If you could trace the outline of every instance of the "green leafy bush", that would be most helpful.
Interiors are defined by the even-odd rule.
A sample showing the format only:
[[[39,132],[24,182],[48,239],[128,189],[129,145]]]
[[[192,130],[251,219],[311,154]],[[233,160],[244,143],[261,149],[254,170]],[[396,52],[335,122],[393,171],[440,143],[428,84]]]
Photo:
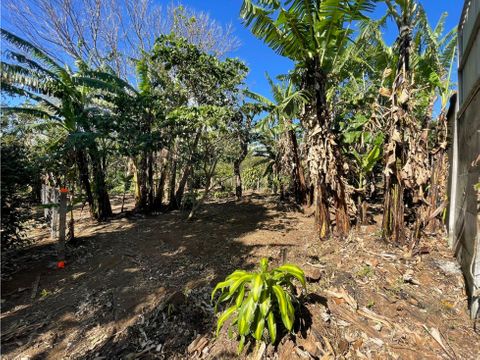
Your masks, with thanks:
[[[304,273],[297,265],[285,264],[268,272],[268,261],[265,257],[260,263],[260,268],[258,272],[251,273],[241,270],[236,270],[223,281],[217,284],[212,293],[211,299],[214,300],[216,293],[220,290],[220,296],[216,299],[215,312],[219,304],[224,302],[228,303],[228,307],[219,317],[217,323],[217,336],[226,321],[233,316],[231,325],[236,328],[240,340],[238,351],[241,352],[247,338],[252,337],[258,341],[265,339],[265,327],[268,328],[269,339],[272,343],[276,342],[278,329],[282,324],[286,330],[291,331],[294,323],[295,315],[294,303],[298,303],[295,287],[292,281],[296,278],[305,288],[306,284]]]
[[[27,239],[25,239],[25,223],[30,217],[30,207],[32,198],[31,189],[31,185],[33,182],[34,166],[29,158],[29,154],[27,148],[13,134],[6,134],[1,137],[1,190],[0,194],[1,210],[1,245],[2,251],[12,248],[19,247],[26,245]]]

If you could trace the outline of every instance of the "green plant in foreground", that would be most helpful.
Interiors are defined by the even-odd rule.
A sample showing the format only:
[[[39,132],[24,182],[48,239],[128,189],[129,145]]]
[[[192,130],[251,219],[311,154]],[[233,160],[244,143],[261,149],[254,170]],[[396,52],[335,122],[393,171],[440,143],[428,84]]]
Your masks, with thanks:
[[[231,325],[236,326],[240,341],[237,352],[242,352],[246,338],[251,337],[260,342],[264,338],[265,326],[267,326],[270,342],[275,343],[277,336],[277,331],[280,324],[279,318],[288,331],[292,330],[295,317],[293,302],[298,302],[295,292],[295,287],[292,281],[296,278],[305,289],[306,284],[304,273],[297,265],[285,264],[268,272],[268,260],[264,257],[260,263],[260,268],[258,272],[251,273],[241,270],[236,270],[223,281],[217,284],[212,293],[212,303],[218,290],[222,292],[216,301],[215,312],[219,303],[228,302],[229,306],[219,317],[217,323],[217,337],[225,322],[233,315]]]

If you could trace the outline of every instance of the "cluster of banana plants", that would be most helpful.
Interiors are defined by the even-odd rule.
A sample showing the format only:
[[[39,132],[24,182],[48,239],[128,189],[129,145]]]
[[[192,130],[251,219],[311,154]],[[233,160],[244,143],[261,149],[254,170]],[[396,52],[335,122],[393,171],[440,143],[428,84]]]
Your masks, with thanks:
[[[299,303],[294,283],[294,279],[298,280],[305,290],[306,284],[304,273],[297,265],[285,264],[269,271],[267,258],[263,258],[260,263],[259,271],[251,273],[241,270],[236,270],[223,281],[217,284],[211,295],[212,303],[216,297],[215,313],[219,304],[227,303],[226,309],[222,312],[217,321],[217,336],[227,320],[232,318],[228,334],[233,335],[232,328],[236,328],[236,334],[240,339],[237,352],[242,352],[246,341],[252,338],[259,342],[263,340],[275,343],[278,333],[284,329],[288,331],[292,330],[295,318],[296,307]],[[268,327],[268,336],[266,331]]]
[[[370,119],[361,114],[357,114],[342,130],[342,141],[345,147],[344,152],[349,155],[346,157],[351,160],[353,177],[352,183],[355,187],[354,191],[357,204],[358,217],[357,222],[362,225],[367,223],[367,199],[374,191],[374,169],[380,162],[382,158],[382,152],[384,137],[380,131],[374,131],[369,129],[368,123]]]

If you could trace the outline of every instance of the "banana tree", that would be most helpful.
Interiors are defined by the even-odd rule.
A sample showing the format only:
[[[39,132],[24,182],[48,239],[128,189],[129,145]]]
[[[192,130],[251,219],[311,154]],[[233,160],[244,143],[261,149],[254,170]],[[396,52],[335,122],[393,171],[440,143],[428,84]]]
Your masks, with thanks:
[[[272,192],[276,195],[278,192],[278,188],[282,186],[283,182],[280,175],[281,163],[280,154],[278,150],[278,143],[282,134],[277,127],[256,127],[256,134],[257,144],[253,149],[253,156],[261,159],[254,163],[254,167],[262,166],[264,169],[262,176],[267,178],[272,188]]]
[[[50,126],[56,127],[60,132],[59,141],[64,142],[65,147],[73,156],[78,167],[80,181],[85,192],[92,216],[100,220],[110,217],[112,213],[105,180],[105,169],[102,165],[102,155],[98,147],[97,138],[99,134],[94,131],[91,112],[96,112],[95,108],[90,107],[91,88],[106,88],[107,84],[96,82],[80,73],[75,74],[67,67],[62,67],[40,49],[6,30],[1,29],[1,35],[11,47],[5,51],[6,56],[11,62],[1,61],[1,76],[2,90],[14,95],[25,97],[34,101],[35,106],[19,107],[7,107],[2,109],[6,112],[30,114],[40,119]],[[94,183],[93,192],[90,181],[89,164],[93,175]]]
[[[357,206],[358,216],[357,223],[364,225],[368,223],[367,214],[367,196],[373,194],[375,181],[372,176],[375,166],[378,164],[382,157],[383,137],[381,133],[376,133],[366,130],[365,128],[369,119],[361,115],[357,115],[353,121],[349,122],[345,129],[342,129],[342,143],[345,147],[344,153],[349,154],[354,165],[355,191],[357,199]],[[367,188],[370,184],[370,189]]]
[[[327,96],[328,88],[337,84],[339,79],[331,77],[335,67],[343,57],[354,31],[352,27],[354,22],[365,18],[364,12],[373,10],[375,1],[365,0],[333,0],[329,1],[301,0],[280,1],[276,0],[264,0],[260,1],[244,0],[241,11],[241,16],[244,20],[245,25],[251,29],[252,33],[281,55],[292,59],[296,64],[302,89],[309,91],[310,101],[304,107],[302,123],[307,132],[308,161],[310,174],[315,190],[315,221],[319,237],[324,238],[330,234],[331,228],[329,201],[334,202],[337,234],[344,237],[349,232],[350,222],[348,211],[348,195],[346,191],[343,176],[344,171],[340,148],[332,127],[332,121]]]
[[[298,204],[304,204],[307,199],[307,188],[305,178],[304,169],[301,162],[299,148],[294,120],[299,117],[301,109],[308,100],[308,95],[306,91],[296,89],[292,81],[275,83],[271,79],[267,74],[267,79],[270,85],[273,101],[259,94],[250,92],[249,96],[263,106],[269,112],[266,116],[258,121],[257,128],[264,130],[267,128],[277,128],[277,132],[281,134],[279,140],[276,145],[279,157],[278,170],[286,177],[291,178],[294,196]]]
[[[388,100],[386,121],[385,171],[385,189],[383,227],[384,237],[397,244],[403,244],[408,240],[405,228],[405,202],[413,220],[413,230],[410,234],[410,244],[413,248],[418,243],[421,231],[424,226],[431,206],[425,197],[432,174],[429,159],[428,141],[429,135],[428,127],[431,121],[434,104],[438,93],[442,93],[442,83],[446,80],[447,88],[451,88],[445,72],[451,73],[451,61],[454,56],[455,43],[453,30],[443,37],[444,15],[440,20],[435,29],[431,29],[426,18],[425,11],[416,0],[396,1],[386,1],[388,8],[388,15],[392,18],[398,29],[398,36],[394,48],[396,67],[393,71],[394,78],[387,96]]]
[[[430,231],[435,232],[440,228],[441,220],[434,217],[434,213],[442,214],[441,210],[445,208],[447,203],[447,188],[448,166],[447,151],[449,134],[448,133],[447,114],[449,101],[454,92],[454,85],[452,78],[456,55],[457,36],[456,27],[445,33],[445,24],[447,13],[443,13],[435,26],[431,27],[428,21],[426,13],[421,8],[420,21],[421,32],[424,36],[427,46],[417,47],[418,60],[416,62],[419,71],[427,84],[426,88],[430,90],[428,97],[430,101],[429,107],[433,109],[435,102],[439,102],[440,111],[434,119],[433,111],[429,111],[430,116],[427,125],[429,129],[428,148],[429,164],[431,169],[426,198],[428,205],[424,217],[421,221],[421,226],[418,231],[426,228]],[[421,235],[417,234],[417,238]]]

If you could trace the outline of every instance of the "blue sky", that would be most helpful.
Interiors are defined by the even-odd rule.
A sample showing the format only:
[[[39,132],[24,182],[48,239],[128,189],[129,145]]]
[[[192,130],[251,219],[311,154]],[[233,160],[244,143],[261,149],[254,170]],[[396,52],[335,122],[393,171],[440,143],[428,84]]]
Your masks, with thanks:
[[[277,75],[287,73],[293,66],[291,61],[276,54],[261,41],[255,38],[243,25],[239,16],[239,12],[242,2],[241,0],[183,0],[182,3],[197,10],[201,10],[210,13],[211,17],[223,24],[232,24],[235,30],[235,35],[241,40],[241,46],[234,52],[229,55],[232,57],[238,57],[244,60],[250,68],[250,73],[247,80],[249,88],[253,91],[269,97],[269,86],[264,75],[266,71],[273,77]],[[446,30],[449,30],[457,26],[463,6],[463,0],[423,0],[422,3],[427,13],[431,24],[436,24],[438,20],[443,12],[448,12],[446,24]],[[397,28],[393,26],[389,26],[385,33],[385,38],[389,44],[395,40]],[[378,18],[384,14],[386,8],[384,4],[379,4],[371,17]],[[156,0],[162,3],[164,1]]]
[[[250,89],[265,96],[270,97],[270,89],[265,76],[266,71],[273,78],[280,74],[284,74],[293,68],[293,63],[288,59],[276,54],[266,45],[262,41],[255,38],[248,29],[244,27],[239,16],[242,0],[152,0],[161,5],[166,5],[172,1],[176,4],[180,3],[199,11],[204,11],[221,24],[232,24],[234,28],[234,34],[239,38],[241,45],[237,50],[229,54],[230,57],[237,57],[246,62],[250,69],[247,84]],[[448,12],[446,27],[447,31],[457,26],[463,6],[463,0],[421,0],[431,23],[435,25],[443,12]],[[397,34],[396,26],[389,26],[385,31],[385,38],[388,43],[392,43],[395,39]],[[370,16],[374,18],[380,18],[385,12],[386,6],[381,2]],[[2,13],[2,20],[8,20],[8,14]]]

